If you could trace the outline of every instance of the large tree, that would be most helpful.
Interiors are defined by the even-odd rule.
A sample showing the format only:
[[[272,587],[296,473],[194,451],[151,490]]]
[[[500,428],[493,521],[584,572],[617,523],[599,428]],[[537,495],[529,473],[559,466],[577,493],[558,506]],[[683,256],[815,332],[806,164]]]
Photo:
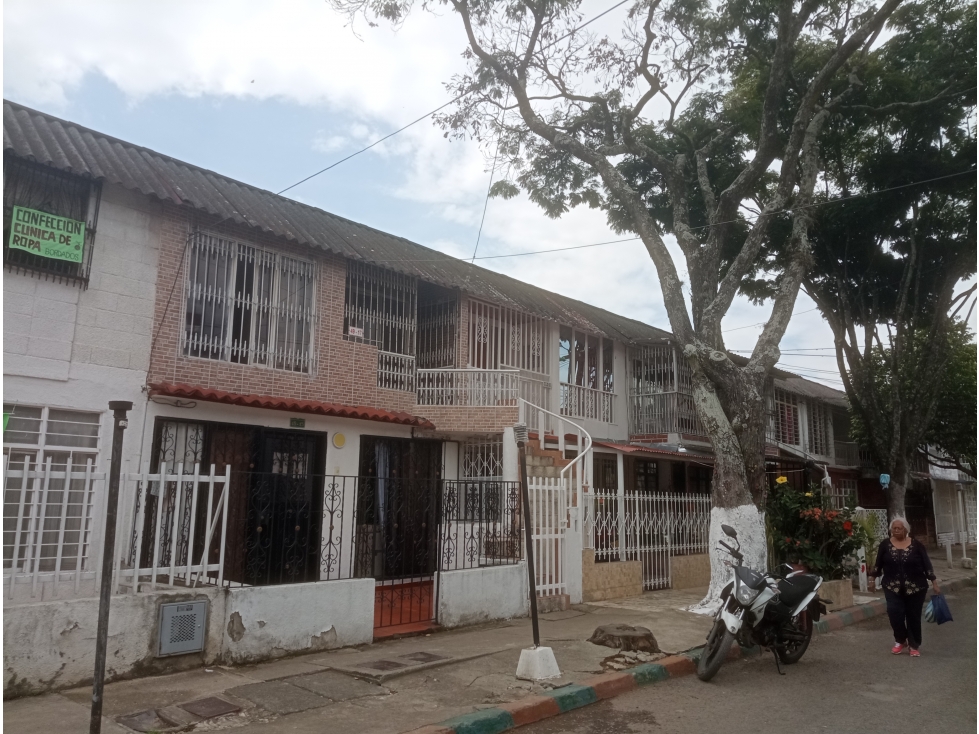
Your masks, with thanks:
[[[974,340],[968,338],[966,331],[960,328],[953,333],[952,353],[944,375],[934,417],[930,425],[926,441],[928,445],[928,459],[936,467],[961,471],[975,479],[977,474],[977,346]]]
[[[860,436],[880,470],[891,475],[887,504],[891,516],[902,516],[912,457],[925,443],[936,418],[946,369],[964,338],[956,320],[971,311],[975,289],[964,282],[976,273],[976,139],[975,134],[976,4],[959,0],[925,0],[904,5],[891,19],[892,36],[869,56],[861,86],[840,109],[847,114],[829,121],[823,140],[825,198],[855,197],[847,201],[817,208],[810,235],[815,255],[813,267],[803,279],[803,287],[816,302],[833,331],[838,363]]]
[[[469,70],[448,85],[459,101],[439,121],[451,134],[471,136],[499,147],[499,163],[515,174],[496,188],[497,193],[512,194],[518,185],[552,217],[580,203],[609,210],[618,226],[638,234],[654,264],[671,329],[692,370],[695,407],[715,454],[710,539],[718,540],[721,521],[737,527],[750,565],[765,567],[765,471],[766,385],[812,256],[809,230],[816,185],[821,173],[820,141],[825,126],[862,84],[859,76],[874,42],[901,0],[739,0],[715,3],[704,0],[639,0],[630,6],[619,38],[595,35],[582,25],[581,0],[428,0],[426,7],[452,9],[462,24]],[[788,228],[777,270],[772,273],[771,311],[747,363],[737,365],[726,352],[720,326],[746,278],[754,274],[774,221],[784,216]],[[414,0],[331,0],[340,9],[397,22],[410,10]],[[646,193],[638,191],[622,168],[639,162],[653,171]],[[652,210],[661,200],[681,254],[679,263],[668,249],[662,217]],[[709,601],[717,595],[728,571],[715,562]]]

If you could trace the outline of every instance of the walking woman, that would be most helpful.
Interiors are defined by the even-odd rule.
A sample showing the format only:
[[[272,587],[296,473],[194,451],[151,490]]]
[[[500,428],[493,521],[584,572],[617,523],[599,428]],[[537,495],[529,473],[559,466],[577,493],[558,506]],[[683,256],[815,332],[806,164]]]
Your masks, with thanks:
[[[929,557],[923,544],[910,537],[910,526],[904,518],[897,517],[892,520],[890,527],[890,538],[882,541],[878,549],[875,567],[871,575],[869,590],[874,591],[874,580],[882,576],[880,584],[884,591],[889,619],[896,641],[891,651],[895,656],[910,647],[910,657],[920,657],[922,611],[929,581],[936,594],[941,592]]]

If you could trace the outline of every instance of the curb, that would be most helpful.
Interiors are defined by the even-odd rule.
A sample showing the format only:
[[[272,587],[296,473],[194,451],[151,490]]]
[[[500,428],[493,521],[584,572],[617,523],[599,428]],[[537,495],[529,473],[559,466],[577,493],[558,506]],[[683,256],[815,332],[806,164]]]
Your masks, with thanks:
[[[492,708],[461,715],[439,723],[412,730],[411,734],[495,734],[548,718],[661,681],[694,674],[702,648],[695,649],[619,672],[602,674],[537,695],[530,696]],[[887,613],[884,599],[830,613],[814,624],[814,632],[823,634]],[[762,652],[759,647],[743,648],[734,644],[728,656],[728,661],[757,656]],[[961,579],[942,584],[945,591],[955,591],[966,586],[974,586],[977,580],[973,578]]]

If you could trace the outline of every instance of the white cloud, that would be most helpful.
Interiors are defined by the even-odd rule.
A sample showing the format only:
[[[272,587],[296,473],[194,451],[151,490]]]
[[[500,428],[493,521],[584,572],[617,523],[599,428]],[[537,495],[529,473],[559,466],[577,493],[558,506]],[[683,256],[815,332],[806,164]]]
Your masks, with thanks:
[[[447,101],[443,82],[463,69],[460,26],[453,14],[414,13],[399,31],[359,24],[355,32],[321,0],[210,0],[206,3],[174,0],[166,4],[109,1],[80,3],[75,0],[8,0],[4,7],[4,94],[26,104],[62,108],[87,75],[101,75],[133,101],[160,95],[287,101],[340,113],[356,123],[324,128],[308,143],[314,152],[339,157],[375,140]],[[449,142],[426,120],[371,150],[390,164],[385,180],[373,182],[382,193],[412,203],[438,221],[469,228],[472,237],[446,236],[424,243],[455,256],[470,258],[482,214],[494,150],[471,143]],[[657,326],[669,328],[654,266],[638,241],[539,256],[478,261],[483,266]],[[479,255],[505,254],[572,246],[623,238],[609,229],[601,212],[579,208],[556,220],[549,219],[523,195],[512,200],[489,200]],[[833,340],[816,312],[794,317],[782,346],[831,345]],[[725,329],[763,321],[769,310],[738,300],[725,321]],[[749,328],[727,334],[729,347],[750,349],[761,328]],[[622,18],[616,12],[591,27],[613,32]],[[590,0],[584,9],[586,19],[605,9],[607,3]],[[687,278],[677,247],[668,243],[683,280]],[[801,296],[796,311],[809,309]],[[344,174],[358,176],[355,163]],[[301,189],[289,193],[304,201]]]

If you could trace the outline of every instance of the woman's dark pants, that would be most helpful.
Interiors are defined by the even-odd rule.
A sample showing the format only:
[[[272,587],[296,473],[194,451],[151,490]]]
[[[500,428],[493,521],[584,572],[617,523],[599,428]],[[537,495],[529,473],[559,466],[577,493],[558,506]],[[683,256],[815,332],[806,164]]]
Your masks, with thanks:
[[[897,593],[885,588],[885,595],[887,612],[894,635],[895,640],[900,643],[905,643],[916,650],[921,644],[921,633],[922,611],[927,593],[926,589],[911,596]]]

